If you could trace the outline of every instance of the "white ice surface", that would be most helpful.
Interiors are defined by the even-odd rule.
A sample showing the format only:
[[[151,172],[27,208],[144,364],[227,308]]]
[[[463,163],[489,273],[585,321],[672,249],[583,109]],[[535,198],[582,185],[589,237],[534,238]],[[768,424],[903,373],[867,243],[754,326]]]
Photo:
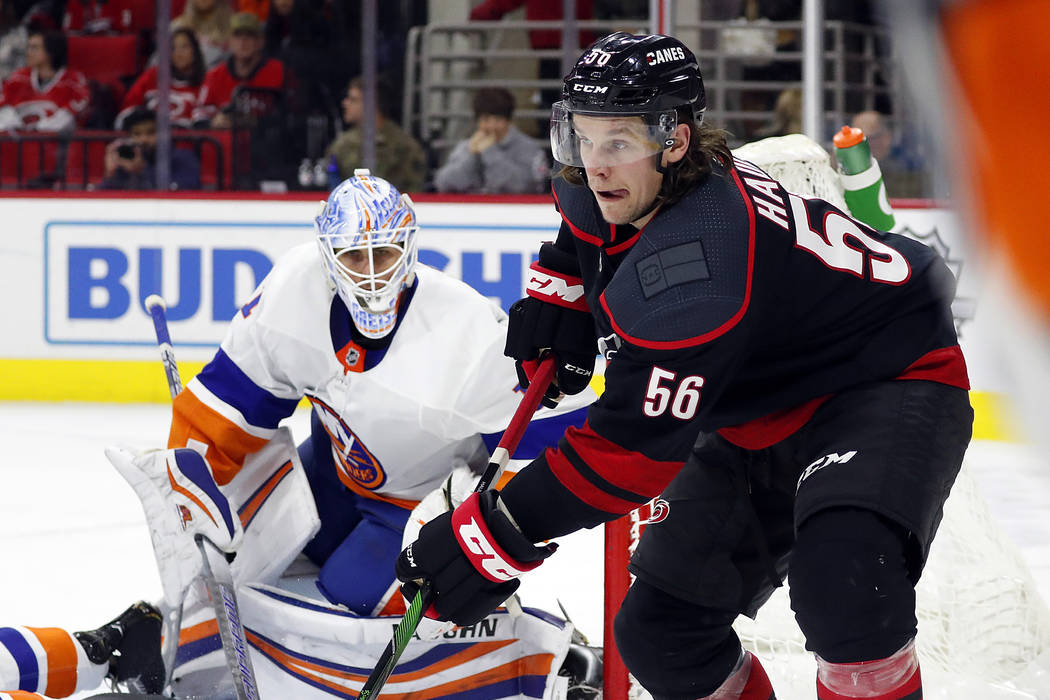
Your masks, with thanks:
[[[171,408],[161,405],[51,404],[0,402],[0,555],[8,572],[0,589],[0,625],[61,626],[72,630],[93,628],[111,619],[136,599],[160,599],[160,588],[144,519],[136,497],[104,457],[103,447],[121,442],[138,448],[161,447],[166,440]],[[968,453],[975,475],[1000,523],[1026,556],[1045,598],[1050,600],[1050,463],[1030,447],[977,441]],[[561,539],[561,550],[536,571],[526,576],[521,592],[524,604],[558,612],[558,599],[593,644],[600,644],[602,631],[602,529],[598,528]],[[301,410],[289,421],[297,441],[306,437],[307,414]]]

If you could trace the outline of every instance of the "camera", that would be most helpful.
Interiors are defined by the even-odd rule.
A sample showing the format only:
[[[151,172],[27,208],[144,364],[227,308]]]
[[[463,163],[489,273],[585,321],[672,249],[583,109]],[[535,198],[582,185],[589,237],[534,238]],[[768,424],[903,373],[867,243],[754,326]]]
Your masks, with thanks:
[[[127,159],[133,159],[136,154],[136,147],[132,144],[121,144],[117,149],[117,153],[120,158]]]

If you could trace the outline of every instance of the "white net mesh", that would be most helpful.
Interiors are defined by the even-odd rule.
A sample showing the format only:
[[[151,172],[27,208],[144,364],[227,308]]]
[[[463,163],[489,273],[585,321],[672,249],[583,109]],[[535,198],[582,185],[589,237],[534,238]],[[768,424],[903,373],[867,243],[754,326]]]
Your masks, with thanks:
[[[824,199],[844,211],[848,211],[843,194],[843,187],[837,174],[832,166],[830,157],[823,147],[802,134],[792,134],[781,137],[773,137],[746,144],[734,150],[734,156],[751,162],[760,167],[790,192],[804,196]]]
[[[1038,587],[1021,555],[995,521],[964,466],[945,506],[943,519],[917,590],[918,646],[926,698],[941,700],[1050,700],[1050,611],[1038,592]],[[795,622],[785,585],[762,607],[756,621],[741,617],[734,626],[744,645],[760,658],[772,681],[779,700],[814,700],[816,665]],[[733,153],[756,164],[793,193],[821,197],[847,211],[840,181],[824,148],[802,135],[789,135],[747,144]],[[611,526],[630,528],[630,550],[609,558],[607,565],[625,565],[650,514],[649,505]],[[633,699],[650,697],[631,677],[627,696]],[[609,693],[605,700],[624,700]]]
[[[1038,592],[1038,588],[1019,552],[1000,529],[964,467],[945,506],[945,514],[924,573],[917,588],[918,647],[927,698],[1050,698],[1046,663],[1050,658],[1050,612]],[[808,652],[789,606],[786,585],[762,608],[756,621],[740,617],[735,627],[745,646],[757,654],[769,673],[780,700],[812,700],[814,692],[815,662]]]

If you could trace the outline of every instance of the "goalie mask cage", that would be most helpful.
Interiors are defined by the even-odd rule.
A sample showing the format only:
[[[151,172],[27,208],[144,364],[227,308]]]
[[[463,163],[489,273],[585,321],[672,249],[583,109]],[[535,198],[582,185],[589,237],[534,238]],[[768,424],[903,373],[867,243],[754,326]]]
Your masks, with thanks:
[[[964,465],[944,509],[945,514],[917,589],[918,649],[926,698],[946,700],[1050,700],[1050,613],[1020,553],[996,523]],[[790,610],[786,582],[759,611],[756,621],[740,616],[734,626],[744,646],[756,654],[769,674],[779,700],[812,700],[815,696],[816,665]],[[636,700],[650,697],[627,673],[613,642],[613,619],[632,580],[626,566],[651,514],[652,503],[605,526],[604,700]],[[737,149],[734,154],[758,165],[794,193],[821,197],[846,210],[841,184],[825,149],[802,135],[766,139]]]

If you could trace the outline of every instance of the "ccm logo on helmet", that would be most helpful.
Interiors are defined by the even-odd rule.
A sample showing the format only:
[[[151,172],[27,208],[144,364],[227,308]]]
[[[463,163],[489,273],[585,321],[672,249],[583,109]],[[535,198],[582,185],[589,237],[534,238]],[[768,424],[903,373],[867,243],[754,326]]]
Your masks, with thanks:
[[[685,53],[681,47],[671,47],[649,52],[645,55],[647,63],[651,66],[671,61],[680,60],[685,60]]]
[[[606,93],[608,90],[608,86],[590,85],[576,83],[573,87],[573,91],[580,92],[598,94]]]

